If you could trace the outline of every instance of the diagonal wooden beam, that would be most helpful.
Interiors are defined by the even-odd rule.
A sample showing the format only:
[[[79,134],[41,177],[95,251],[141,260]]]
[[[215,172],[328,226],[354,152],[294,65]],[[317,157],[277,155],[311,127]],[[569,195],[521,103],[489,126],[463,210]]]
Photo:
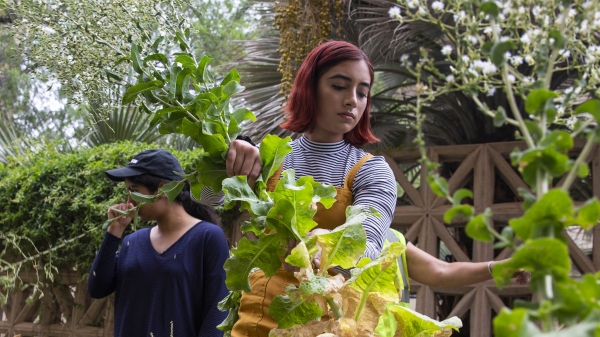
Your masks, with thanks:
[[[505,307],[504,303],[502,301],[497,294],[496,294],[489,289],[485,287],[485,293],[493,310],[498,314],[503,307]]]
[[[493,163],[499,174],[511,189],[515,195],[518,195],[518,189],[523,188],[530,192],[531,190],[518,174],[514,170],[513,168],[500,153],[500,152],[490,145],[487,149],[489,155]]]
[[[462,319],[468,311],[472,308],[472,304],[474,300],[476,292],[476,289],[473,289],[462,297],[460,301],[457,303],[448,316],[448,317],[441,319],[446,319],[453,316],[456,316]]]
[[[417,191],[393,158],[385,152],[381,152],[381,154],[384,158],[390,167],[393,173],[396,180],[408,195],[413,204],[417,206],[423,207],[424,203],[421,194]]]
[[[465,158],[459,166],[457,170],[454,172],[448,181],[449,190],[451,194],[458,189],[464,186],[471,178],[470,174],[473,170],[476,162],[481,150],[481,147],[478,147]],[[447,202],[447,199],[443,197],[437,197],[431,205],[431,208],[435,208],[440,206]]]
[[[459,246],[448,230],[441,222],[434,218],[432,218],[432,223],[435,231],[437,235],[444,243],[452,253],[455,259],[460,262],[471,262],[471,259],[464,252]]]
[[[84,313],[81,318],[77,323],[77,327],[82,327],[88,325],[93,324],[99,320],[99,316],[104,311],[107,298],[94,299],[89,307]]]
[[[563,230],[563,234],[567,241],[569,252],[569,254],[573,260],[575,264],[579,269],[583,273],[593,273],[597,271],[592,262],[579,248],[570,236]]]
[[[405,234],[405,238],[414,243],[416,240],[418,236],[421,231],[421,228],[424,222],[424,217],[422,217],[414,223]]]

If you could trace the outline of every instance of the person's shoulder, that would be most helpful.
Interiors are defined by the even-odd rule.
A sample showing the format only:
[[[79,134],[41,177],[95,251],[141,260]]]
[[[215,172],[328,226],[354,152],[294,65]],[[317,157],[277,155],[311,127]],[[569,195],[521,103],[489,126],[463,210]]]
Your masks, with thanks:
[[[208,221],[202,220],[193,227],[191,231],[194,235],[199,236],[211,236],[226,237],[221,227],[215,224]]]
[[[123,238],[123,242],[125,242],[126,240],[133,241],[131,240],[136,240],[145,237],[146,237],[150,234],[148,232],[150,231],[152,227],[145,227],[147,228],[142,228],[135,231],[127,235]]]

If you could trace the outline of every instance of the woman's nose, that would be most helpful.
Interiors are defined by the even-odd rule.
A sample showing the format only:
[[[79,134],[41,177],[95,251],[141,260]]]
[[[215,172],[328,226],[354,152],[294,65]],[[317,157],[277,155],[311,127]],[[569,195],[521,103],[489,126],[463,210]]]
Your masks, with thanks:
[[[351,93],[346,97],[345,106],[352,108],[355,108],[357,105],[357,98],[355,93]]]

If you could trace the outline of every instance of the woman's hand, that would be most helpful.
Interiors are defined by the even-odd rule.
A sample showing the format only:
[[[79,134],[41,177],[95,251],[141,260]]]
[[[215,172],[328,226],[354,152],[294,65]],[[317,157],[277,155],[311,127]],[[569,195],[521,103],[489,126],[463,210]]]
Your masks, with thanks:
[[[324,229],[320,228],[316,228],[309,232],[308,235],[309,237],[315,235],[320,235],[329,233],[331,230]],[[317,244],[318,250],[313,260],[316,267],[320,268],[321,253],[322,251],[321,247]]]
[[[229,177],[241,175],[247,176],[248,185],[252,188],[254,188],[255,183],[260,174],[262,167],[260,160],[260,156],[258,148],[247,142],[242,140],[235,140],[231,142],[228,152],[226,162],[226,170]]]
[[[130,224],[136,214],[134,210],[135,206],[131,203],[120,203],[122,204],[117,204],[110,207],[109,208],[107,213],[108,219],[115,219],[108,228],[108,232],[120,238],[128,225]],[[124,215],[116,211],[131,211],[129,215]]]

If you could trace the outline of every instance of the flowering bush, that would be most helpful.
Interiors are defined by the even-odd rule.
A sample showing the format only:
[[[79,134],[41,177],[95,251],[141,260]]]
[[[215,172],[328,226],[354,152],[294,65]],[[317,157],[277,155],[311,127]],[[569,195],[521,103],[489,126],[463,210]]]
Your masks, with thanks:
[[[474,196],[467,190],[450,191],[447,182],[435,172],[436,165],[426,159],[422,133],[415,139],[422,152],[422,163],[428,171],[428,182],[437,195],[446,197],[454,206],[443,217],[448,223],[459,214],[468,220],[466,232],[472,238],[487,242],[496,241],[495,248],[511,247],[516,251],[511,260],[494,266],[493,275],[499,287],[505,286],[514,272],[522,268],[531,272],[531,287],[540,301],[519,305],[513,310],[505,309],[494,319],[494,333],[499,336],[594,336],[600,326],[599,287],[600,274],[588,274],[577,280],[570,279],[571,261],[562,231],[567,227],[577,225],[589,230],[600,220],[600,203],[594,197],[577,207],[569,195],[569,190],[575,179],[586,177],[590,173],[586,160],[594,143],[600,141],[600,100],[595,99],[600,93],[599,41],[600,35],[600,3],[592,1],[538,1],[534,0],[476,3],[460,0],[449,2],[434,1],[429,4],[419,0],[402,1],[389,10],[390,17],[399,21],[401,26],[417,22],[427,24],[443,33],[436,45],[422,47],[418,55],[404,55],[399,59],[416,78],[414,107],[418,130],[425,116],[420,113],[422,108],[440,96],[454,91],[465,91],[482,112],[492,118],[497,128],[507,123],[515,126],[528,147],[523,150],[515,149],[510,158],[531,190],[520,189],[525,212],[521,218],[512,219],[502,233],[498,233],[491,224],[491,209],[475,216],[473,207],[461,203],[464,198]],[[575,137],[587,137],[587,142],[575,161],[569,158],[568,151],[572,148]],[[502,97],[506,105],[485,100],[486,96]],[[552,179],[565,176],[561,186],[551,188]],[[515,242],[515,235],[522,243]]]

